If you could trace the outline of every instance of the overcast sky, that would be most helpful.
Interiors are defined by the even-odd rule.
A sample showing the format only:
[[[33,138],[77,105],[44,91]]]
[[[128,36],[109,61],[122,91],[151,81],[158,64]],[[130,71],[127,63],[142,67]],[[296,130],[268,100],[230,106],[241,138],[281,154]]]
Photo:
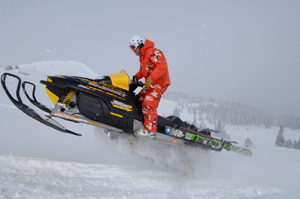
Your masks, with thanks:
[[[300,115],[300,0],[212,0],[178,1],[174,0],[162,1],[158,0],[145,1],[63,0],[36,0],[32,1],[0,0],[0,66],[28,64],[41,61],[62,60],[69,60],[81,62],[99,74],[108,75],[125,69],[131,77],[140,69],[138,59],[128,47],[129,39],[137,33],[155,42],[157,48],[161,49],[164,53],[168,62],[172,84],[168,90],[206,97],[212,97],[219,101],[239,102],[247,104],[265,111],[281,115]]]

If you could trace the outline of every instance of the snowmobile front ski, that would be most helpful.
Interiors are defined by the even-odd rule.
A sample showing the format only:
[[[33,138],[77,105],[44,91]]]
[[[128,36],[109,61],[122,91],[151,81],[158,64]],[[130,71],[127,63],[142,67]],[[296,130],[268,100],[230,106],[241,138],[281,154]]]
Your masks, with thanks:
[[[17,108],[18,108],[23,112],[34,119],[46,125],[64,133],[73,134],[71,135],[81,136],[81,134],[79,134],[64,128],[64,127],[51,118],[45,115],[38,113],[23,103],[21,98],[20,95],[21,81],[20,77],[10,73],[4,73],[1,77],[1,82],[4,90],[9,98]],[[10,76],[17,79],[18,81],[17,85],[16,94],[17,99],[14,98],[11,94],[7,88],[6,84],[6,80],[7,76]],[[50,111],[50,110],[36,101],[35,96],[33,102],[34,103],[43,109],[47,109],[44,111]],[[25,95],[29,97],[25,91]],[[25,83],[24,86],[25,88]]]

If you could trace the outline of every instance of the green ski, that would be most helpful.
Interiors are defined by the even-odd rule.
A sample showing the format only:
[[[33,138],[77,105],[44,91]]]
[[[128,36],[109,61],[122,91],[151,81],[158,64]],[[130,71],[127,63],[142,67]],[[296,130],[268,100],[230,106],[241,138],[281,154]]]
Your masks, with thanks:
[[[241,147],[233,145],[238,143],[233,141],[228,141],[220,139],[220,140],[218,139],[206,136],[190,134],[189,136],[191,139],[191,140],[209,147],[213,149],[214,150],[221,151],[222,149],[226,149],[227,151],[231,151],[247,156],[252,156],[252,151],[246,148]]]
[[[252,151],[246,148],[233,145],[234,144],[238,144],[237,142],[233,141],[229,141],[212,137],[211,138],[210,133],[211,132],[207,133],[208,129],[205,129],[201,131],[196,131],[196,129],[191,129],[180,127],[174,126],[176,127],[167,127],[165,132],[169,135],[183,139],[187,140],[190,145],[194,145],[195,146],[199,144],[199,145],[210,150],[221,151],[222,149],[226,149],[227,151],[231,151],[247,156],[252,156]]]

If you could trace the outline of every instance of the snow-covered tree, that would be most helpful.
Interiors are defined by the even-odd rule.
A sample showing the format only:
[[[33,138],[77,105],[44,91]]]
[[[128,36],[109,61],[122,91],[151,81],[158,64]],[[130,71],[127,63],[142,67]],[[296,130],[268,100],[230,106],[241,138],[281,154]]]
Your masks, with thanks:
[[[286,142],[285,147],[290,148],[294,148],[293,141],[290,139],[286,140]]]
[[[226,135],[225,125],[223,124],[222,124],[221,120],[218,120],[218,123],[216,128],[215,128],[218,132],[219,130],[218,136],[220,136],[222,138],[226,139],[230,139],[230,137],[227,133]]]
[[[197,126],[196,113],[194,116],[194,119],[192,123],[193,125]]]
[[[297,141],[293,141],[295,142],[294,145],[295,150],[296,149],[300,149],[300,138],[297,143]]]
[[[252,140],[248,137],[247,137],[245,141],[245,146],[249,148],[254,147],[255,147],[255,146]]]
[[[285,146],[285,139],[283,135],[284,131],[284,127],[282,126],[281,126],[278,134],[276,140],[275,146],[281,146],[281,147]]]
[[[202,121],[199,127],[201,129],[206,129],[207,127],[204,121]]]
[[[179,108],[176,107],[174,111],[173,109],[173,115],[179,117],[180,117],[180,112]]]

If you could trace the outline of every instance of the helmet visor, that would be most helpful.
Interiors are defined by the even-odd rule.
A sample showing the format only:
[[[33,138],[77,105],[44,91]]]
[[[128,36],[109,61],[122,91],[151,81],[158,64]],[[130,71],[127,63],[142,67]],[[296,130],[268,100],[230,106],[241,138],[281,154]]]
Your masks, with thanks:
[[[129,46],[131,50],[135,50],[137,47],[138,46],[132,45]]]

